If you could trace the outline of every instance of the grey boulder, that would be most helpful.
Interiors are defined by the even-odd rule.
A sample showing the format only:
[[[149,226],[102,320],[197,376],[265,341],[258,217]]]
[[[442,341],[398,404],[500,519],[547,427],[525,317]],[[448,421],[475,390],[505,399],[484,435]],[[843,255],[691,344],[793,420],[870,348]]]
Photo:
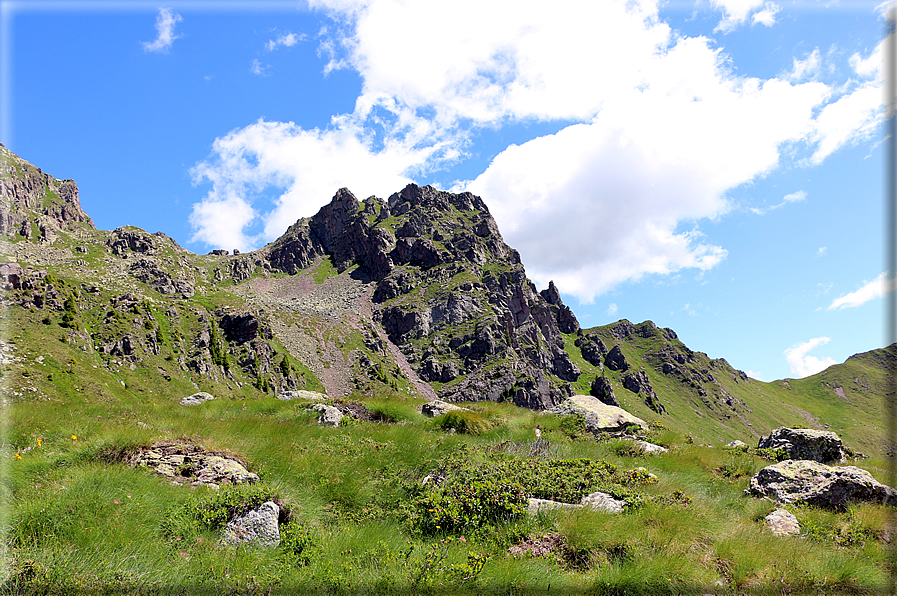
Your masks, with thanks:
[[[810,429],[795,429],[784,427],[779,427],[770,432],[769,436],[761,437],[758,444],[758,448],[765,448],[782,449],[790,459],[799,460],[810,460],[825,464],[835,463],[841,461],[845,455],[843,443],[835,432]]]
[[[280,544],[279,521],[280,507],[272,501],[268,501],[242,515],[231,520],[224,529],[222,538],[225,543],[232,544],[249,544],[265,547],[275,547]]]
[[[338,427],[344,415],[340,410],[335,407],[319,403],[311,406],[311,409],[318,412],[318,423],[325,426]]]
[[[207,401],[215,399],[214,396],[206,392],[199,392],[186,397],[185,397],[180,401],[180,405],[188,406],[193,405],[199,405]]]
[[[750,487],[744,492],[759,497],[769,497],[779,502],[790,503],[801,502],[825,508],[843,510],[850,502],[861,501],[879,503],[897,503],[897,491],[878,482],[868,471],[852,466],[835,467],[808,460],[786,460],[763,468],[751,478]]]
[[[800,534],[800,526],[795,516],[787,510],[779,508],[775,510],[765,517],[764,524],[774,535],[781,536],[796,535]]]

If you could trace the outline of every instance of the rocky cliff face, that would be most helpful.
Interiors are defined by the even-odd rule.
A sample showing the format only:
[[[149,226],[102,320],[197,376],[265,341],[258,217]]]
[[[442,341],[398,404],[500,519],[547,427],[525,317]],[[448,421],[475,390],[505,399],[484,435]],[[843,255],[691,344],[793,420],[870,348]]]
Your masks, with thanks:
[[[231,260],[218,271],[218,278],[232,277],[235,282],[244,281],[261,269],[295,274],[311,266],[318,258],[329,257],[338,271],[354,270],[352,275],[374,284],[372,316],[422,379],[430,384],[442,398],[453,401],[506,400],[532,408],[547,408],[571,393],[568,382],[577,380],[579,371],[565,351],[562,334],[580,328],[573,313],[563,304],[554,285],[540,294],[528,279],[518,253],[504,243],[495,222],[482,199],[469,193],[455,194],[411,184],[385,201],[372,197],[360,203],[349,190],[342,189],[315,216],[297,221],[283,236],[263,250]]]
[[[58,180],[18,157],[0,144],[0,237],[14,239],[18,237],[52,244],[58,237],[60,231],[72,231],[82,225],[95,230],[93,222],[80,206],[78,186],[74,180]]]

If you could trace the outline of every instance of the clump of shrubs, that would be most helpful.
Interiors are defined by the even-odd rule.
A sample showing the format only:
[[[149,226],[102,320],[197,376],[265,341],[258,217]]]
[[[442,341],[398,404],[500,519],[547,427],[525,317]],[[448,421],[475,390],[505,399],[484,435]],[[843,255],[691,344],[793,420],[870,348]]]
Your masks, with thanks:
[[[462,433],[474,435],[487,431],[491,428],[491,424],[479,414],[471,411],[457,410],[450,411],[434,419],[437,427],[445,431],[454,431],[458,433]]]
[[[468,483],[455,483],[421,496],[415,501],[410,523],[412,530],[418,534],[429,535],[443,533],[470,532],[518,518],[526,511],[527,497],[522,486],[512,482],[495,482],[487,480]]]

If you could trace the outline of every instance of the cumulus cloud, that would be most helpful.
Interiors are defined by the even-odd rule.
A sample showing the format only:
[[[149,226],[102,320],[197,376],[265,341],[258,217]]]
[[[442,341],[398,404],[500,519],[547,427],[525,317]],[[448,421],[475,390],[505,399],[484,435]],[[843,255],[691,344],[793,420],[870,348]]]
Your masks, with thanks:
[[[895,278],[888,279],[885,271],[875,279],[864,283],[858,290],[842,296],[836,299],[829,305],[827,310],[837,310],[845,308],[851,308],[859,306],[874,299],[881,298],[889,292],[894,292],[897,281]]]
[[[334,26],[321,29],[319,50],[331,69],[350,68],[360,73],[362,88],[353,113],[337,115],[326,129],[304,130],[290,123],[259,122],[218,139],[209,158],[195,168],[196,182],[212,184],[212,190],[193,212],[194,238],[208,243],[226,236],[226,248],[255,246],[275,238],[299,217],[311,215],[343,185],[360,197],[391,194],[413,178],[464,158],[469,140],[484,128],[497,129],[508,123],[555,122],[560,131],[506,148],[473,180],[458,181],[453,190],[470,190],[484,197],[509,244],[520,250],[531,277],[543,286],[551,278],[565,291],[587,302],[622,282],[689,269],[708,271],[726,258],[726,248],[700,231],[700,220],[720,218],[732,209],[726,193],[779,167],[781,146],[810,148],[818,160],[865,134],[866,119],[855,117],[869,104],[858,88],[832,102],[832,89],[822,82],[789,80],[786,76],[765,80],[740,76],[729,68],[729,58],[707,38],[681,36],[660,19],[655,0],[562,2],[548,11],[536,2],[505,3],[486,0],[457,0],[451,3],[403,3],[398,0],[312,0],[311,5],[331,16]],[[770,4],[728,1],[715,4],[744,21]],[[204,205],[234,205],[228,231],[204,214]],[[263,191],[274,187],[273,200]]]
[[[819,49],[815,48],[804,60],[799,60],[794,57],[792,71],[786,75],[788,79],[794,82],[810,79],[814,79],[820,73],[822,64],[821,55]]]
[[[826,358],[820,359],[807,353],[819,346],[827,344],[831,339],[827,337],[818,337],[793,346],[784,351],[785,358],[789,365],[791,371],[798,379],[818,373],[838,362],[831,358]]]
[[[376,152],[350,122],[329,130],[305,130],[293,123],[261,121],[233,132],[214,141],[212,157],[194,167],[192,173],[194,183],[211,183],[212,189],[201,202],[194,205],[190,221],[194,229],[193,241],[201,241],[212,246],[248,250],[281,235],[297,218],[296,214],[311,215],[341,187],[350,188],[361,200],[372,194],[387,196],[405,186],[411,179],[401,173],[419,161],[427,159],[428,153],[414,151],[400,143],[394,143]],[[270,187],[282,190],[272,209],[262,214],[252,207],[253,199]]]
[[[764,0],[712,0],[713,6],[722,10],[724,17],[717,26],[715,30],[727,33],[732,31],[747,21],[749,16],[756,11],[752,23],[755,24],[759,23],[771,27],[775,22],[775,15],[782,9],[777,5],[769,1],[764,4]],[[762,6],[762,10],[756,10]]]
[[[265,44],[265,48],[269,51],[273,51],[279,46],[291,47],[306,39],[305,34],[296,34],[291,32],[287,32],[282,34],[275,39],[270,40]]]
[[[768,27],[772,27],[776,21],[776,14],[781,11],[781,7],[771,2],[767,2],[763,9],[755,13],[752,18],[752,25],[761,24]]]
[[[145,51],[167,53],[176,38],[181,37],[174,34],[175,25],[183,20],[181,16],[168,7],[161,7],[157,16],[155,25],[157,33],[157,38],[151,42],[141,42]]]

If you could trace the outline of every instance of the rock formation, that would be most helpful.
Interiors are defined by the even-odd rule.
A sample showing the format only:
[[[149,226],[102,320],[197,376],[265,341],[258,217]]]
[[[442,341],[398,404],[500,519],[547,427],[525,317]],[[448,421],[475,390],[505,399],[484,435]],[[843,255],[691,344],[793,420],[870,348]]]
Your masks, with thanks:
[[[853,466],[834,467],[807,460],[787,460],[765,467],[751,478],[749,488],[744,491],[752,495],[770,497],[782,503],[801,502],[825,508],[844,510],[850,502],[862,501],[880,503],[897,503],[897,490],[879,483],[869,472]]]
[[[836,463],[842,460],[845,454],[843,443],[835,432],[810,429],[795,429],[783,427],[778,427],[768,435],[759,439],[758,448],[782,449],[790,459],[801,460],[810,460],[826,464]]]

